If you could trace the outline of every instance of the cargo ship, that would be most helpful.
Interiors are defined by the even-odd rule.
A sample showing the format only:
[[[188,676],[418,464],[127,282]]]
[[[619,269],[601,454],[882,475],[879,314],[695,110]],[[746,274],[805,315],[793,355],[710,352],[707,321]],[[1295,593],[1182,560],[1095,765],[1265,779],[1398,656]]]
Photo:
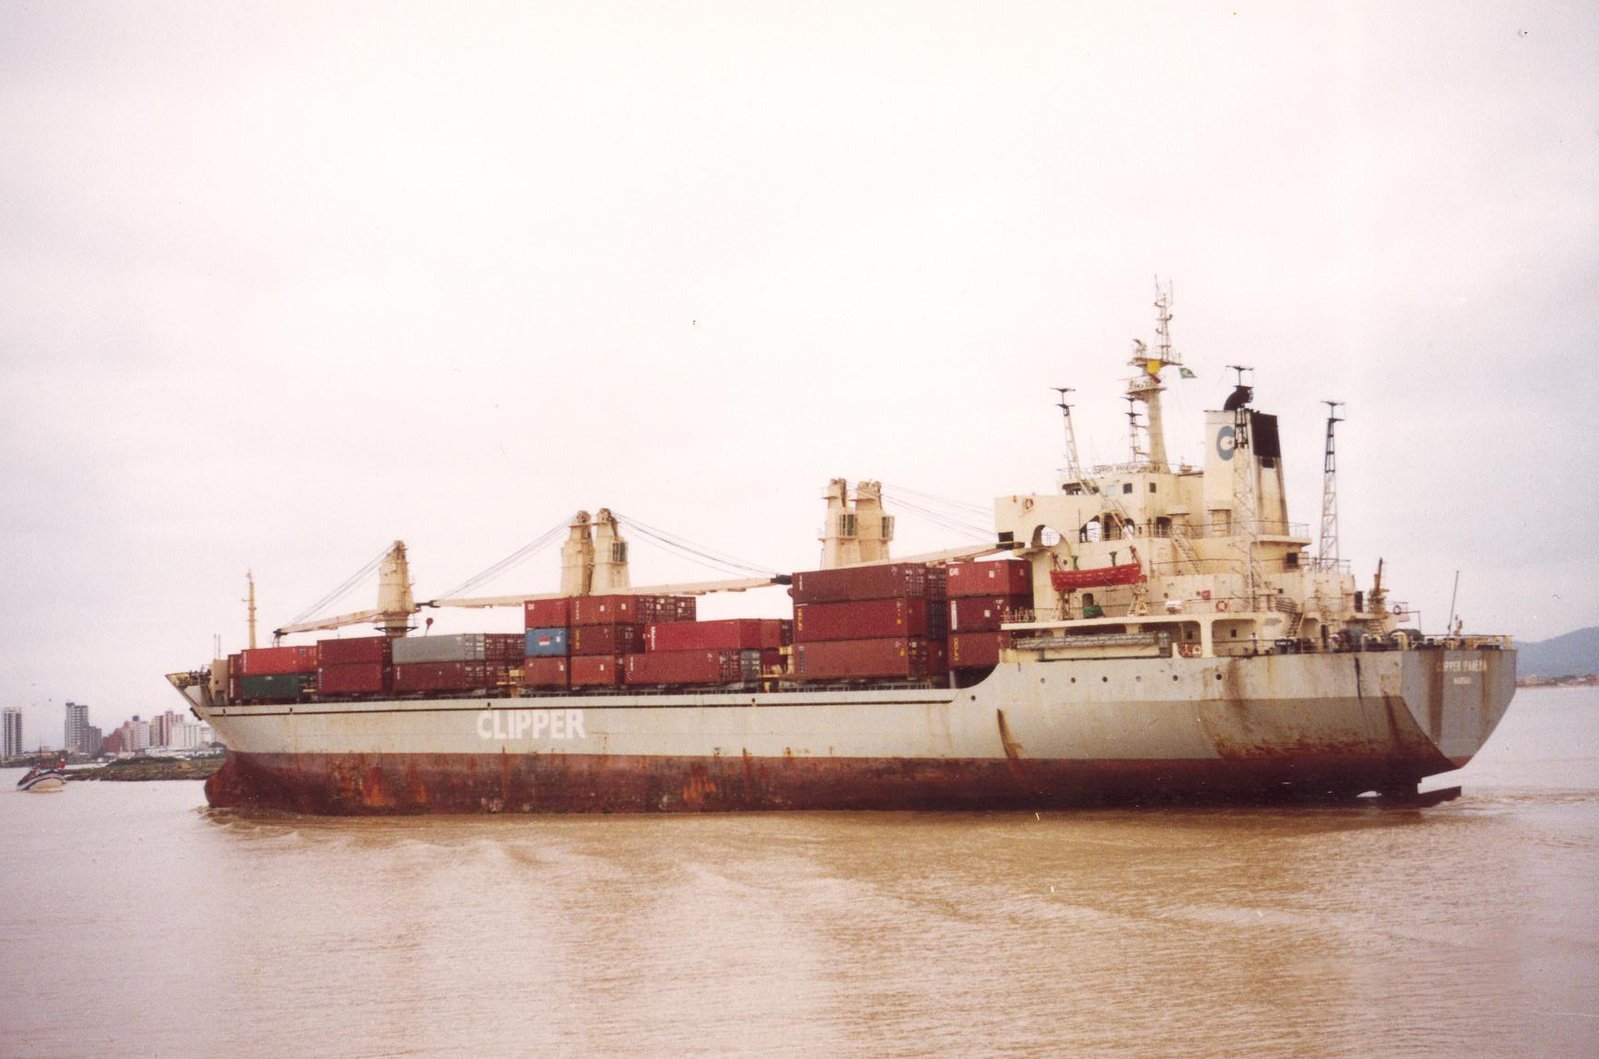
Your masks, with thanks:
[[[1320,542],[1288,520],[1277,418],[1257,409],[1243,369],[1221,409],[1206,412],[1202,466],[1168,462],[1161,419],[1162,372],[1193,378],[1170,343],[1170,295],[1157,293],[1157,343],[1135,343],[1127,392],[1131,447],[1125,463],[1085,468],[1078,461],[1066,388],[1059,388],[1068,463],[1052,490],[993,500],[993,539],[979,547],[893,559],[894,522],[878,482],[830,483],[818,569],[690,586],[632,588],[625,528],[610,511],[579,512],[562,531],[560,592],[415,601],[403,542],[381,556],[375,609],[280,627],[272,647],[248,648],[168,678],[229,749],[225,765],[205,785],[211,805],[326,814],[1051,808],[1184,802],[1328,802],[1373,795],[1405,805],[1445,799],[1459,788],[1420,793],[1420,781],[1464,766],[1488,739],[1514,695],[1515,650],[1508,635],[1465,633],[1457,620],[1428,636],[1382,583],[1381,562],[1367,588],[1338,556],[1333,433],[1339,405],[1328,403]],[[417,615],[441,607],[519,606],[523,633],[417,634]],[[789,617],[699,621],[696,602],[705,592],[775,587],[792,597]],[[365,623],[375,634],[286,644],[290,637]]]

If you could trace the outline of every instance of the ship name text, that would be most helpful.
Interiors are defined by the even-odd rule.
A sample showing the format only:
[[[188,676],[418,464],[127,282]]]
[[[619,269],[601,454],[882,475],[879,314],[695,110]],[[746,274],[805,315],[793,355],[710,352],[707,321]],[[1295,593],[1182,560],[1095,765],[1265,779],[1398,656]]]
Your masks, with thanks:
[[[488,710],[480,712],[477,719],[477,731],[481,739],[488,741],[520,740],[525,738],[561,740],[586,739],[584,711],[580,709],[525,709],[521,710]]]
[[[1489,667],[1485,659],[1455,659],[1453,660],[1446,660],[1441,663],[1442,671],[1447,673],[1458,672],[1486,672]]]

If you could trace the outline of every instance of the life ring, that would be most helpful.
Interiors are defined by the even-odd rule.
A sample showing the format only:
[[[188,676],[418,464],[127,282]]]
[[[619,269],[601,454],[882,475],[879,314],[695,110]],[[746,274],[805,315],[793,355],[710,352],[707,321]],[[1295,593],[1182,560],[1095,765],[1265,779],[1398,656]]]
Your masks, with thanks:
[[[1403,606],[1396,604],[1392,608],[1392,614],[1396,616],[1402,615],[1404,612]]]
[[[1226,600],[1217,600],[1215,603],[1215,610],[1220,613],[1228,612],[1228,604]]]
[[[1023,512],[1029,511],[1033,508],[1034,504],[1033,498],[1029,497],[1024,499],[1023,506]]]

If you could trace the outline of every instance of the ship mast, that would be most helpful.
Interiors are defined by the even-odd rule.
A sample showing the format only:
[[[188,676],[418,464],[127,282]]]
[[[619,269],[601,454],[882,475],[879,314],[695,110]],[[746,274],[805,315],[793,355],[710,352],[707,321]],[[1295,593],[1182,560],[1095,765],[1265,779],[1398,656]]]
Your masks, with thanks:
[[[1129,408],[1132,461],[1158,473],[1169,470],[1166,453],[1160,395],[1164,390],[1160,377],[1160,370],[1167,365],[1181,366],[1181,355],[1173,348],[1170,334],[1172,291],[1169,282],[1163,289],[1157,277],[1154,306],[1156,310],[1156,347],[1152,354],[1142,341],[1136,340],[1129,364],[1137,370],[1128,383],[1128,399],[1145,405],[1144,423],[1140,424],[1135,411]]]
[[[247,570],[247,595],[246,599],[247,605],[248,635],[249,648],[254,650],[257,646],[257,611],[255,593],[255,588],[252,571]]]
[[[1326,428],[1322,509],[1317,562],[1318,566],[1336,565],[1339,558],[1334,432],[1335,424],[1343,420],[1337,414],[1342,401],[1324,400],[1329,407]]]

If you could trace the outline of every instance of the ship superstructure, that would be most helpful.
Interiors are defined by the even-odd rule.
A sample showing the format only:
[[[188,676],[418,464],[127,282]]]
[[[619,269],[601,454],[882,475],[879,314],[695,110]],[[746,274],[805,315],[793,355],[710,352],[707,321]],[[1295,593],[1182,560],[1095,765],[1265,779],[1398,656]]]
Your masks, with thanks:
[[[1136,343],[1130,365],[1128,461],[1084,471],[1077,457],[1066,394],[1067,467],[1053,491],[996,498],[991,545],[892,560],[894,524],[879,483],[829,483],[819,570],[688,585],[632,588],[624,529],[613,512],[578,513],[564,530],[559,593],[414,601],[403,543],[379,557],[380,597],[374,609],[279,628],[276,647],[243,651],[171,680],[229,747],[229,761],[206,788],[212,804],[318,812],[613,811],[1048,806],[1176,800],[1316,800],[1372,793],[1415,798],[1420,779],[1464,765],[1490,735],[1513,695],[1515,653],[1505,636],[1421,635],[1405,605],[1389,602],[1379,571],[1366,589],[1326,545],[1329,502],[1324,496],[1322,553],[1288,516],[1278,419],[1256,408],[1244,368],[1222,408],[1205,413],[1204,463],[1172,466],[1164,446],[1162,371],[1191,375],[1170,341],[1170,292],[1158,292],[1155,345]],[[417,614],[434,605],[523,607],[524,635],[416,636]],[[708,591],[738,591],[784,583],[794,601],[791,620],[696,621],[694,598]],[[380,635],[284,646],[284,636],[370,622]],[[1331,423],[1325,465],[1331,487]]]

